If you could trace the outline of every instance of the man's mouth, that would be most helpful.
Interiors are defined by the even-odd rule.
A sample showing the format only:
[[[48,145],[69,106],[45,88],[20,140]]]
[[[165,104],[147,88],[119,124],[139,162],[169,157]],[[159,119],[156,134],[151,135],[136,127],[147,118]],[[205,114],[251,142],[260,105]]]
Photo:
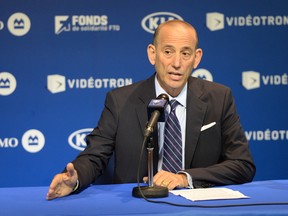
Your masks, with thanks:
[[[168,72],[168,73],[171,77],[173,79],[178,79],[183,76],[183,74],[179,72]]]

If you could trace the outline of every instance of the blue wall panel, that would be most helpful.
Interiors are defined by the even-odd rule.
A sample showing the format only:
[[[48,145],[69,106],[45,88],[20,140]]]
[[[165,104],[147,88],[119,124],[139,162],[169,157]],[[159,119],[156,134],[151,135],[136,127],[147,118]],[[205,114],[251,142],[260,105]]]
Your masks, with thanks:
[[[35,1],[0,0],[0,169],[1,173],[0,187],[17,186],[31,186],[48,185],[54,175],[63,169],[67,162],[71,161],[84,147],[83,138],[96,125],[102,110],[106,92],[114,88],[136,82],[151,75],[154,71],[146,55],[146,48],[153,38],[151,32],[161,22],[171,18],[181,18],[195,26],[198,31],[200,40],[199,46],[203,49],[204,55],[198,69],[193,75],[208,78],[208,70],[214,81],[229,86],[233,91],[243,127],[250,143],[257,167],[255,180],[278,179],[288,179],[288,172],[286,166],[288,162],[288,119],[287,115],[288,71],[287,63],[288,49],[288,2],[283,0],[261,0],[232,2],[227,0],[212,1],[208,0],[174,1],[152,0],[143,1],[89,0]]]

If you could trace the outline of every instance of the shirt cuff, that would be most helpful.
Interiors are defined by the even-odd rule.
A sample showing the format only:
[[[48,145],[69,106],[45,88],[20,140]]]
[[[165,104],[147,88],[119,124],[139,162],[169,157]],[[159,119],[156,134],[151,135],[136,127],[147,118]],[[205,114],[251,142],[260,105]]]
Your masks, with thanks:
[[[76,183],[72,191],[73,192],[74,192],[78,189],[79,185],[79,180],[77,179]]]

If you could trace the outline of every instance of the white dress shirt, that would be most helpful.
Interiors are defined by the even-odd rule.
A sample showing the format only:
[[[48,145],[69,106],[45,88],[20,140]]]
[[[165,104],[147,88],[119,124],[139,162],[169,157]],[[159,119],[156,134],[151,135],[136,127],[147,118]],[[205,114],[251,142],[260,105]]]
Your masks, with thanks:
[[[155,77],[155,88],[156,94],[157,96],[163,93],[167,94],[169,97],[169,101],[173,99],[177,100],[177,101],[181,104],[176,107],[176,115],[180,123],[182,139],[182,168],[184,171],[185,167],[185,149],[186,127],[186,113],[187,91],[187,82],[184,87],[178,96],[173,98],[161,87],[157,79],[157,74]],[[158,171],[162,170],[163,156],[164,134],[164,132],[165,122],[158,122],[157,127],[158,125],[158,138],[159,152]],[[190,188],[193,188],[192,179],[192,178],[188,173],[180,171],[181,172],[186,174]],[[165,119],[166,119],[171,109],[169,105],[166,106],[165,115]]]

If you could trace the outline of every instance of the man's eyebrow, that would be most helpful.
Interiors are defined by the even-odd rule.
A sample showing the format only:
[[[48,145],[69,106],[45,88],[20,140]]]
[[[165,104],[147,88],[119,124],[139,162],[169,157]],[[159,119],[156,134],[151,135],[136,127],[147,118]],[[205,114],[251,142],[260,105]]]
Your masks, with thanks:
[[[174,48],[174,46],[172,45],[167,44],[167,45],[162,46],[165,48]]]
[[[182,48],[180,49],[182,50],[193,50],[190,46],[186,46]]]
[[[181,50],[189,50],[193,51],[194,49],[189,46],[185,46],[180,49]],[[175,49],[175,47],[173,45],[167,44],[163,46],[164,50],[166,48],[171,48]]]

